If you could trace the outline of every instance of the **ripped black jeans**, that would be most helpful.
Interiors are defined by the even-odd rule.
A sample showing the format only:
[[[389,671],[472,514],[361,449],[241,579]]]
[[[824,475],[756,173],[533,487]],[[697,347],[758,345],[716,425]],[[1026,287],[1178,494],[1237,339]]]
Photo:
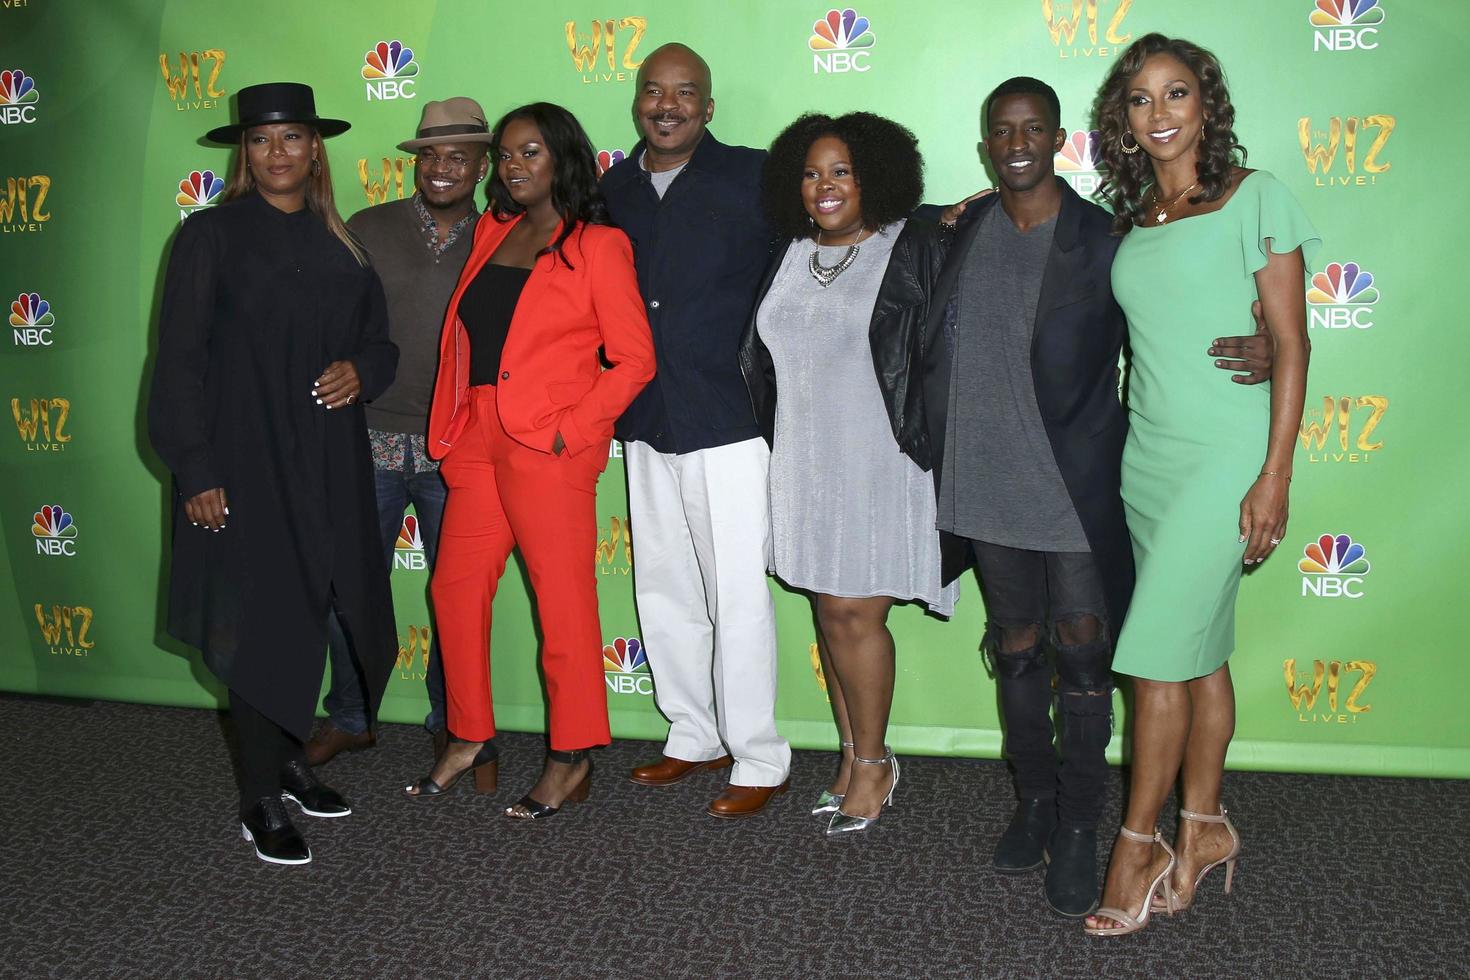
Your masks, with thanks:
[[[1056,799],[1059,818],[1070,825],[1096,826],[1106,797],[1107,763],[1104,753],[1112,735],[1112,640],[1100,577],[1090,553],[1028,551],[972,540],[989,622],[981,646],[997,682],[1004,732],[1004,752],[1013,769],[1017,792],[1021,798]]]

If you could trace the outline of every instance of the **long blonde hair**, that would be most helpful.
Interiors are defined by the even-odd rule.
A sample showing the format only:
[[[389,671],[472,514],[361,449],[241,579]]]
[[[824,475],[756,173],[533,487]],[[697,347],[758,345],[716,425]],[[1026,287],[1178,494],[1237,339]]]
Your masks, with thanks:
[[[321,217],[330,232],[346,246],[360,265],[365,267],[369,265],[367,253],[346,227],[335,205],[329,163],[323,140],[315,128],[306,123],[301,123],[311,132],[319,164],[313,171],[306,188],[306,204],[309,210]],[[226,201],[244,196],[256,190],[256,182],[249,168],[247,138],[248,130],[242,130],[235,160],[221,200]]]

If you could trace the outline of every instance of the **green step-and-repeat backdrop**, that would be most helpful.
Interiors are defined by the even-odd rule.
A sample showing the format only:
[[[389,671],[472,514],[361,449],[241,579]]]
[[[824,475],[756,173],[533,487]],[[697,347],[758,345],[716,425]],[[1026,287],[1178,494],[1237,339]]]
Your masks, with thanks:
[[[314,85],[321,113],[352,120],[353,130],[328,144],[343,213],[412,193],[412,158],[393,147],[413,133],[424,101],[469,94],[492,115],[529,100],[559,101],[583,120],[606,166],[637,140],[630,109],[637,65],[656,45],[678,39],[701,51],[714,68],[715,131],[723,141],[763,147],[800,111],[869,109],[901,120],[918,134],[928,163],[928,201],[950,201],[990,183],[977,150],[979,103],[999,80],[1035,74],[1057,87],[1069,136],[1056,169],[1086,195],[1099,183],[1091,98],[1121,48],[1148,30],[1188,37],[1214,50],[1226,65],[1251,166],[1272,170],[1301,200],[1326,240],[1306,296],[1314,350],[1287,543],[1242,585],[1234,674],[1240,710],[1232,767],[1470,777],[1469,661],[1460,634],[1467,548],[1466,455],[1455,432],[1465,398],[1455,375],[1470,358],[1460,300],[1442,291],[1470,211],[1458,162],[1470,158],[1462,107],[1470,88],[1452,69],[1470,50],[1470,6],[1416,0],[874,0],[833,10],[826,0],[562,0],[523,6],[468,0],[259,0],[244,6],[168,0],[0,0],[0,292],[9,311],[0,364],[0,558],[0,689],[208,707],[222,695],[194,654],[161,633],[168,479],[143,436],[142,409],[164,257],[178,223],[218,200],[230,153],[200,142],[203,131],[228,121],[230,95],[252,82],[296,79]],[[985,613],[973,580],[950,623],[902,606],[892,616],[900,667],[891,738],[897,752],[996,756],[1000,744],[994,688],[976,651]],[[636,543],[628,525],[623,466],[613,458],[600,487],[596,566],[600,577],[607,693],[617,736],[660,738],[667,726],[654,707],[630,586]],[[780,728],[800,747],[835,745],[806,599],[773,583],[780,619]],[[395,548],[393,579],[401,655],[382,713],[388,721],[420,721],[431,625],[422,541],[410,516]],[[500,590],[493,642],[498,718],[507,728],[539,729],[544,720],[528,591],[517,578]]]

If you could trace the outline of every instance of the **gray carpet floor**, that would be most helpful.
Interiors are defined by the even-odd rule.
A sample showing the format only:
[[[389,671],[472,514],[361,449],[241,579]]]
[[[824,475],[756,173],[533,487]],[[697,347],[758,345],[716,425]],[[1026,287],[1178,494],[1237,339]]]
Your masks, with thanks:
[[[622,774],[658,752],[650,743],[621,742],[598,754],[591,801],[537,825],[512,824],[498,814],[536,779],[543,751],[539,736],[504,734],[500,790],[493,798],[462,791],[436,805],[414,804],[398,792],[431,761],[427,736],[417,728],[385,726],[378,749],[342,757],[320,770],[357,808],[341,820],[299,819],[317,858],[303,869],[265,865],[240,841],[228,755],[214,712],[0,697],[0,867],[0,976],[9,977],[915,977],[1445,977],[1470,975],[1470,860],[1463,822],[1470,810],[1470,782],[1228,773],[1225,797],[1246,842],[1231,896],[1217,871],[1190,913],[1122,939],[1096,939],[1046,910],[1039,875],[1007,879],[988,870],[989,849],[1008,819],[1013,800],[1005,766],[991,761],[906,757],[895,805],[872,832],[829,842],[805,809],[830,776],[831,755],[797,752],[790,792],[754,821],[717,822],[701,812],[719,788],[715,774],[657,790],[634,786]],[[1108,831],[1115,829],[1121,778],[1114,778]]]

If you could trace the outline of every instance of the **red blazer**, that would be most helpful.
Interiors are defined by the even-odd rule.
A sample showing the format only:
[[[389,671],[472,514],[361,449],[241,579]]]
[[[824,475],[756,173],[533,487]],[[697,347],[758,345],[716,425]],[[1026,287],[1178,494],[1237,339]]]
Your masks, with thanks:
[[[502,425],[515,441],[550,454],[558,430],[570,455],[611,438],[615,421],[656,372],[652,336],[637,283],[630,242],[624,233],[610,226],[581,224],[562,246],[572,269],[556,254],[539,256],[517,302],[501,357],[496,403]],[[502,222],[487,213],[478,223],[470,253],[448,307],[442,331],[439,364],[429,418],[427,450],[436,460],[447,453],[467,424],[470,359],[468,335],[457,313],[463,293],[521,217]],[[597,352],[600,345],[613,367],[604,371]]]

